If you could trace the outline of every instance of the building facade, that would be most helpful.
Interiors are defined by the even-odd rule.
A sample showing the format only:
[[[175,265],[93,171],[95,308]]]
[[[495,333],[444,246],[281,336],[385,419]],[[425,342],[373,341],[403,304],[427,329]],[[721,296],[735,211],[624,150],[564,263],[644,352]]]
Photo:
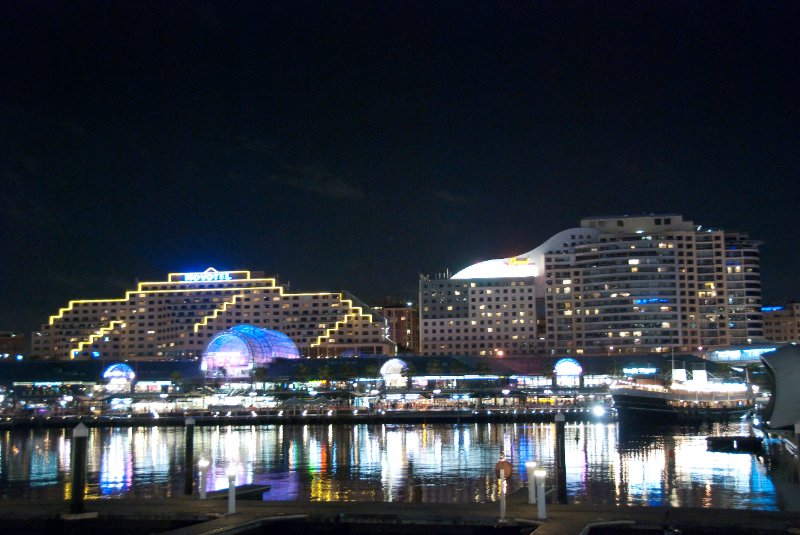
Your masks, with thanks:
[[[779,342],[796,342],[800,341],[800,303],[796,302],[791,302],[783,306],[770,306],[762,308],[764,327],[764,335],[767,340]]]
[[[374,307],[388,322],[389,330],[389,336],[396,344],[399,352],[416,354],[420,352],[419,339],[419,309],[413,306],[393,305]]]
[[[50,359],[171,359],[198,358],[214,334],[240,324],[248,324],[281,332],[291,338],[305,357],[333,357],[345,354],[395,354],[395,345],[388,336],[386,321],[353,296],[345,292],[293,293],[262,273],[246,271],[220,271],[211,268],[201,273],[170,273],[166,280],[140,283],[121,298],[72,300],[32,335],[32,356]]]
[[[536,303],[532,277],[465,279],[434,277],[420,280],[420,317],[421,353],[425,355],[440,355],[457,354],[500,357],[530,353],[536,341]]]
[[[581,227],[599,230],[592,242],[546,254],[544,275],[548,347],[556,351],[599,353],[682,350],[691,351],[712,347],[742,345],[763,338],[759,252],[759,243],[742,234],[699,227],[677,215],[582,219]]]
[[[24,353],[25,347],[25,336],[19,333],[8,331],[2,331],[0,334],[0,358],[13,358]]]
[[[558,233],[536,249],[512,258],[491,260],[470,266],[453,276],[420,281],[421,348],[424,354],[460,353],[490,355],[549,353],[578,354],[606,354],[703,350],[715,347],[742,345],[763,339],[759,250],[760,243],[741,233],[702,228],[678,215],[659,215],[586,218],[577,227]],[[523,310],[536,328],[526,327],[524,346],[519,331],[494,331],[492,340],[487,332],[476,332],[478,340],[463,340],[463,323],[488,319],[472,308],[474,295],[464,293],[471,288],[502,289],[513,284],[531,288],[532,310]],[[491,340],[492,346],[473,347],[472,343]],[[502,311],[511,311],[512,302],[500,302]],[[460,328],[461,339],[447,329]]]

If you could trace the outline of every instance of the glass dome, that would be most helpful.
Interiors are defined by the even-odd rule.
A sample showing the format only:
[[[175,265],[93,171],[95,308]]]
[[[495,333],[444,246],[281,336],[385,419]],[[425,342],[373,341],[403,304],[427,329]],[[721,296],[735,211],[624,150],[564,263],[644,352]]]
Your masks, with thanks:
[[[250,379],[252,370],[256,368],[265,368],[276,358],[300,359],[298,348],[287,335],[276,331],[264,329],[250,325],[238,325],[214,335],[203,354],[201,368],[208,378]]]

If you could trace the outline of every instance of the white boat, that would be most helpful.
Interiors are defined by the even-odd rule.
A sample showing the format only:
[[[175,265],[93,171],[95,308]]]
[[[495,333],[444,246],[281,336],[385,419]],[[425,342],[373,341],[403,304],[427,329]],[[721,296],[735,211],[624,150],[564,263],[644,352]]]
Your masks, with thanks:
[[[697,370],[693,379],[685,380],[685,370],[674,370],[672,381],[664,383],[619,381],[612,384],[610,390],[618,416],[622,420],[634,420],[646,423],[671,423],[683,421],[722,421],[743,416],[754,408],[754,400],[751,389],[747,383],[739,382],[708,381],[704,370]]]

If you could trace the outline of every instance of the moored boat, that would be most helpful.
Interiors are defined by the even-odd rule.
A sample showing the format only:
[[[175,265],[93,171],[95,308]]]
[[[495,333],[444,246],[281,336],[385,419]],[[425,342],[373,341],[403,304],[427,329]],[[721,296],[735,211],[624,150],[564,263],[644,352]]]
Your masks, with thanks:
[[[723,421],[744,416],[754,408],[754,401],[747,383],[707,382],[700,383],[695,381],[675,382],[668,384],[625,382],[617,382],[611,386],[611,393],[618,416],[622,420],[632,420],[647,423],[666,423],[700,421]]]

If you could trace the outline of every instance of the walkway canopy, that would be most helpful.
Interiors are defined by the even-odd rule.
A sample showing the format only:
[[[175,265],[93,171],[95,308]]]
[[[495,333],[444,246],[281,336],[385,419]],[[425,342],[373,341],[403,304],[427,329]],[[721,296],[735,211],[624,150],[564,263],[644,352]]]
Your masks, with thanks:
[[[236,379],[251,379],[254,369],[265,368],[277,358],[300,359],[300,353],[291,339],[282,333],[245,324],[235,326],[219,333],[212,338],[203,354],[201,367],[207,378]]]

